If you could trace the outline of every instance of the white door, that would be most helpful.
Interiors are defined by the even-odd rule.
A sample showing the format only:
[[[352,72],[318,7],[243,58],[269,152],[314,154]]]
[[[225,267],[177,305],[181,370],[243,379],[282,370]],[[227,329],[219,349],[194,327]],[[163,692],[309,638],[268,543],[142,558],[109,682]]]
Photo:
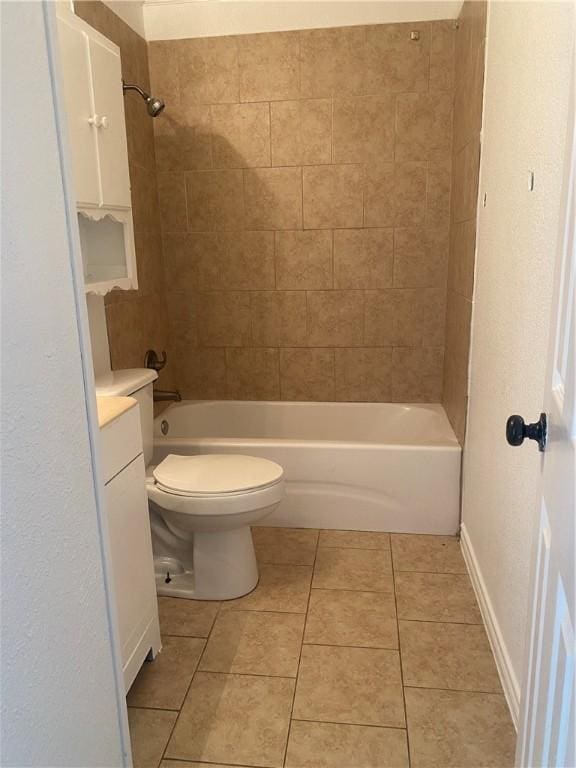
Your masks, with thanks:
[[[90,40],[90,55],[94,95],[95,111],[98,116],[98,141],[102,203],[107,207],[130,207],[131,203],[126,132],[120,56],[116,49],[93,36]],[[144,112],[143,120],[148,119]]]
[[[58,17],[58,37],[64,87],[64,94],[72,159],[72,169],[76,199],[79,204],[96,206],[100,204],[100,191],[98,173],[97,129],[92,121],[94,112],[88,38],[86,34],[64,18]]]
[[[576,447],[575,338],[576,206],[575,85],[573,81],[566,153],[564,195],[560,226],[562,230],[556,275],[555,296],[552,313],[545,409],[548,417],[548,441],[542,464],[542,493],[535,551],[532,568],[532,602],[528,641],[528,658],[522,693],[520,727],[516,763],[523,768],[572,768],[576,767],[575,678],[575,481]]]

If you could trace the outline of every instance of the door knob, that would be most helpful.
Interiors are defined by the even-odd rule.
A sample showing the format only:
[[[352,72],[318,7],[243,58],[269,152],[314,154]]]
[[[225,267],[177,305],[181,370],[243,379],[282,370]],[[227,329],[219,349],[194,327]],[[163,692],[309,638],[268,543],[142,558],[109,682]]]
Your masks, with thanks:
[[[518,446],[522,444],[525,438],[537,441],[540,451],[544,451],[546,446],[547,430],[547,419],[545,413],[541,413],[538,421],[531,424],[526,424],[523,418],[518,415],[511,415],[508,419],[506,425],[506,438],[508,443],[513,446]]]

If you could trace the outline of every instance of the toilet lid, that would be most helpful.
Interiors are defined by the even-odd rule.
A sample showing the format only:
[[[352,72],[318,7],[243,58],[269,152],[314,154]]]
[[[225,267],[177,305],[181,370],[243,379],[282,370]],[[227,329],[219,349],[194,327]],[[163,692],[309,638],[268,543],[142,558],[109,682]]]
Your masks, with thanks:
[[[181,495],[238,493],[261,488],[277,483],[283,476],[283,468],[271,460],[248,456],[211,454],[192,456],[170,455],[154,468],[153,475],[157,485],[168,492]]]

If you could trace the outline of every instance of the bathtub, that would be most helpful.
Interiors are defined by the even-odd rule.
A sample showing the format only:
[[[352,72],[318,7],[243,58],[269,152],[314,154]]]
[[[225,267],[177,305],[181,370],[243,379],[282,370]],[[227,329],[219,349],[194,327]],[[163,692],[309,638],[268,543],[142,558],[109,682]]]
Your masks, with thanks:
[[[460,473],[461,449],[441,405],[402,404],[203,401],[186,401],[169,406],[154,422],[154,463],[170,454],[241,453],[272,459],[285,467],[286,497],[275,512],[266,519],[266,525],[435,534],[455,534],[459,524]]]

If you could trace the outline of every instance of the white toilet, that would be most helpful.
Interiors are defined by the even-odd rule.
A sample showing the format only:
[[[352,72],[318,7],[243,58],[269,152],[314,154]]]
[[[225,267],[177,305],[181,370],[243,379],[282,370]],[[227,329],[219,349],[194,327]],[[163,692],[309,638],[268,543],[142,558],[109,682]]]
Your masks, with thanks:
[[[258,581],[258,572],[250,526],[260,521],[277,507],[284,495],[283,468],[279,465],[266,459],[233,454],[169,455],[156,466],[151,464],[153,448],[153,404],[152,385],[157,376],[156,372],[148,369],[131,369],[111,372],[95,379],[98,396],[132,396],[139,401],[144,450],[157,590],[157,594],[206,600],[224,600],[239,597],[254,589]]]

